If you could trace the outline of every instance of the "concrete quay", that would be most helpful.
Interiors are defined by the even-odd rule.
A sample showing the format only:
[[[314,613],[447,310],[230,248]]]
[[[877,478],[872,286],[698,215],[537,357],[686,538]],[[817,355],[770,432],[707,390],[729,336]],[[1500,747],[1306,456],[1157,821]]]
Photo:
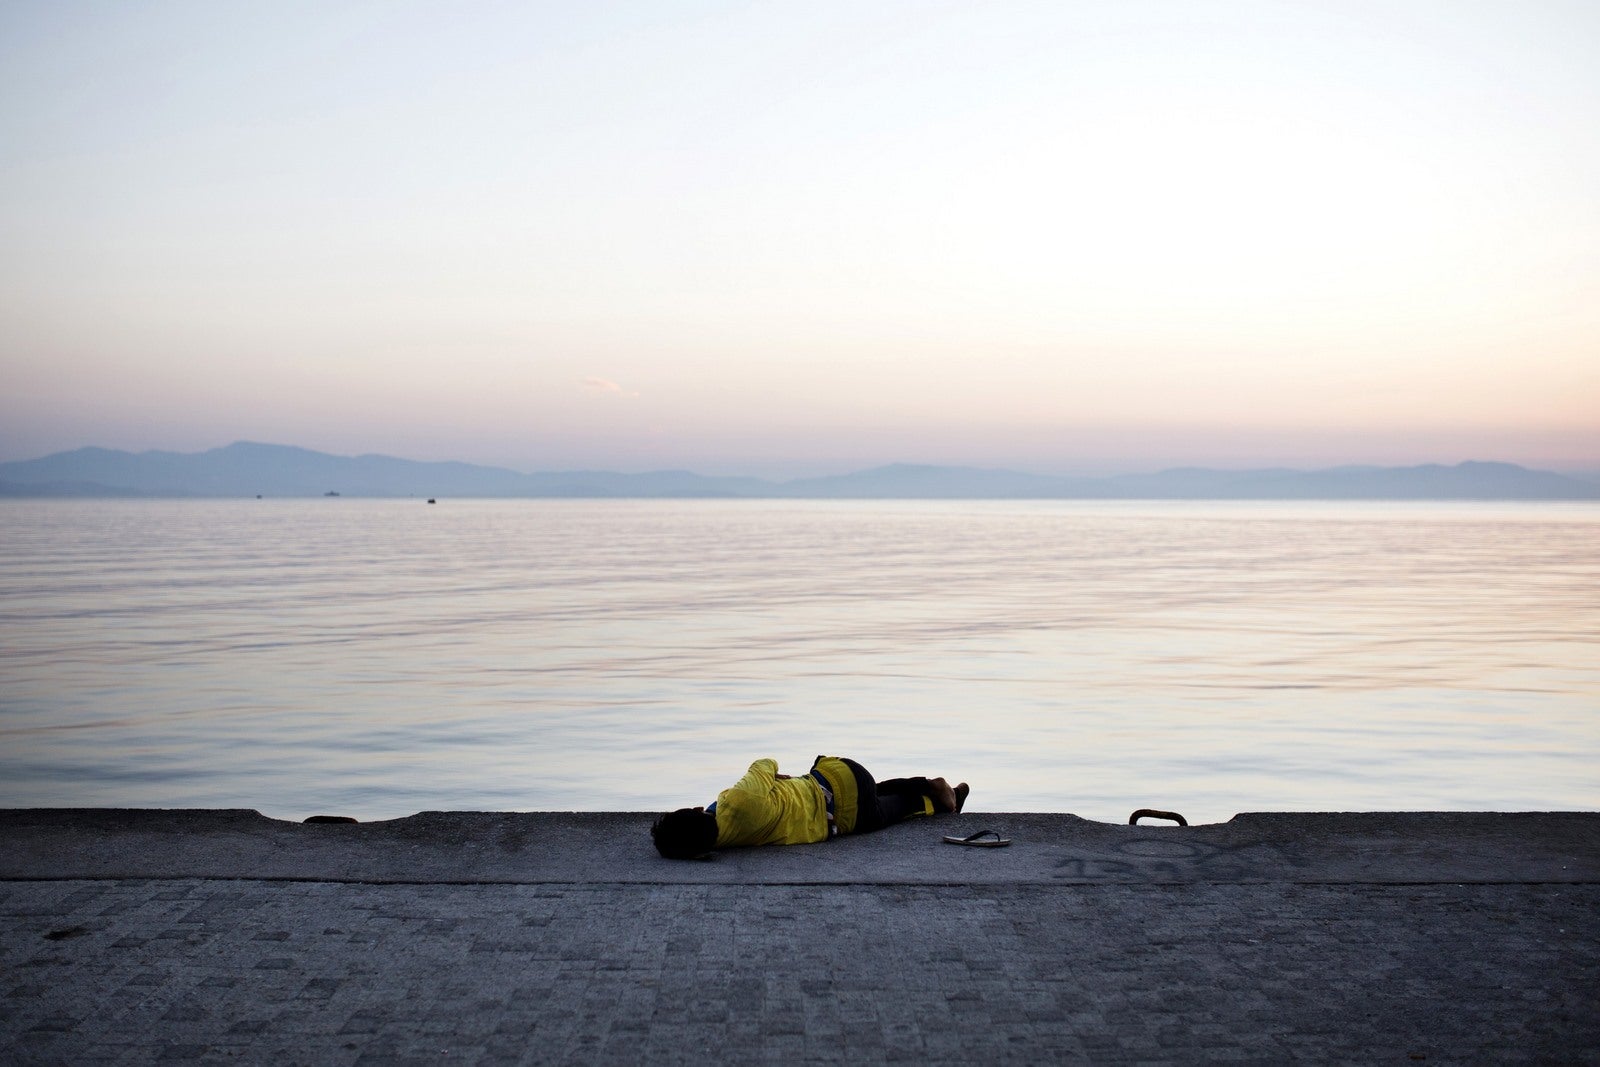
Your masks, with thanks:
[[[657,1063],[764,1061],[1192,1063],[1199,1062],[1600,1063],[1600,813],[1248,814],[1205,826],[1099,824],[1066,815],[965,813],[813,846],[732,851],[700,863],[656,858],[646,832],[652,815],[633,813],[432,813],[366,824],[285,824],[250,811],[0,810],[0,1063]],[[947,846],[940,838],[994,828],[1014,843],[998,850]]]

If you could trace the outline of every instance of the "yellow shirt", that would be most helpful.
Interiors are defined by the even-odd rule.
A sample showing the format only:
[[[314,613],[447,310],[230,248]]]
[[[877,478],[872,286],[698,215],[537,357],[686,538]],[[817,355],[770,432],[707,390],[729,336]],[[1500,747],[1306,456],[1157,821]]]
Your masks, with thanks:
[[[830,835],[823,790],[810,775],[782,780],[777,778],[778,766],[774,759],[760,759],[752,763],[744,778],[717,796],[715,817],[718,825],[717,847],[824,842]]]

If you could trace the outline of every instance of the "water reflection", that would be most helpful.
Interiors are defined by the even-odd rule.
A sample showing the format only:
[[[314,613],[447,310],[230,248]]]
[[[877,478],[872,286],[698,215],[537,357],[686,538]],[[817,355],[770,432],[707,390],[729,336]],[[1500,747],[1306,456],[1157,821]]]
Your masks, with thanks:
[[[884,773],[932,771],[972,780],[977,810],[1057,810],[1120,821],[1135,807],[1177,808],[1200,822],[1251,809],[1600,807],[1600,509],[1581,506],[828,502],[450,501],[429,509],[410,501],[5,501],[0,559],[0,804],[244,805],[289,818],[327,809],[374,818],[433,808],[656,808],[709,796],[759,754],[798,764],[820,751],[845,751]]]

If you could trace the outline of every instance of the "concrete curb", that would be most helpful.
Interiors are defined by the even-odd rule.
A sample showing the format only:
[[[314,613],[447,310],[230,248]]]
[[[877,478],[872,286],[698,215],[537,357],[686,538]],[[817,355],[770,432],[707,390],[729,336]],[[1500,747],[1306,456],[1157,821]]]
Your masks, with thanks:
[[[1600,884],[1600,813],[1246,813],[1224,823],[1187,827],[1098,823],[1063,814],[986,813],[913,820],[882,832],[807,846],[723,851],[707,862],[670,862],[656,856],[647,836],[653,813],[539,812],[425,812],[402,819],[352,824],[290,824],[244,809],[0,809],[0,879],[250,879],[388,884],[897,885],[1257,884]],[[942,844],[944,835],[963,835],[992,828],[1014,842],[1004,849],[971,849]]]

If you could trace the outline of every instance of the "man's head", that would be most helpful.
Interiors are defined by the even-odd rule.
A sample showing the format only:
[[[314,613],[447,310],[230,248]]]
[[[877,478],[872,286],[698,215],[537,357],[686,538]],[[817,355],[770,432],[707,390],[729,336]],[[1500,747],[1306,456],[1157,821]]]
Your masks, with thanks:
[[[715,816],[708,813],[701,807],[679,809],[660,816],[652,826],[652,837],[658,851],[663,857],[673,859],[695,859],[707,855],[715,848],[717,837],[717,825]]]

